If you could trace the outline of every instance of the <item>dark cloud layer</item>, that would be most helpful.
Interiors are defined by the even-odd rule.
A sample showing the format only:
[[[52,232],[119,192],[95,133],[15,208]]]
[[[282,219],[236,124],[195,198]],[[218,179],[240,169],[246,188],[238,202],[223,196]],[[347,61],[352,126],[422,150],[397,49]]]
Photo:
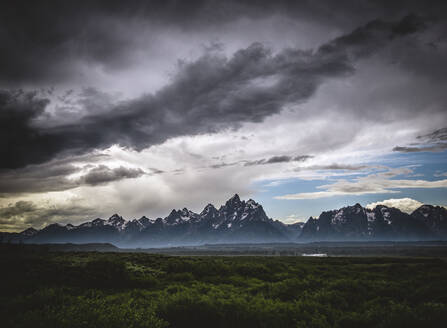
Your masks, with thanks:
[[[111,168],[105,165],[95,165],[91,164],[84,166],[76,166],[64,161],[58,161],[37,165],[32,165],[21,169],[0,171],[0,196],[10,194],[33,193],[57,191],[62,191],[79,187],[84,185],[93,186],[105,184],[116,181],[127,179],[137,178],[147,174],[159,174],[164,172],[155,169],[148,173],[138,168],[129,168],[121,166],[115,168]],[[67,177],[74,174],[80,175],[80,178],[69,178]],[[95,159],[90,156],[89,160],[93,161]]]
[[[314,21],[321,24],[327,24],[343,30],[349,29],[366,21],[379,17],[394,19],[411,11],[418,12],[422,10],[434,16],[438,15],[446,5],[441,1],[371,1],[367,0],[319,1],[246,1],[190,0],[146,1],[142,0],[124,1],[115,0],[69,1],[46,0],[36,1],[1,1],[0,10],[0,42],[3,51],[0,52],[0,82],[21,85],[24,81],[29,82],[43,81],[57,83],[77,74],[79,63],[98,64],[108,70],[118,70],[126,66],[132,60],[133,52],[139,49],[138,36],[138,28],[147,27],[145,33],[159,34],[159,28],[199,31],[211,26],[222,25],[240,18],[257,19],[274,15],[278,15]]]
[[[172,82],[155,94],[145,95],[136,99],[124,101],[109,109],[104,108],[83,117],[73,123],[44,127],[36,122],[44,113],[49,100],[38,97],[36,93],[4,91],[0,92],[0,159],[0,168],[17,168],[50,160],[57,156],[80,154],[117,144],[139,150],[164,141],[172,137],[216,132],[223,129],[236,128],[246,122],[261,122],[267,117],[280,112],[287,105],[304,102],[309,99],[323,82],[330,78],[345,76],[353,72],[355,61],[371,54],[393,40],[413,33],[423,28],[424,24],[418,16],[410,15],[396,22],[374,21],[355,30],[351,33],[335,39],[313,51],[288,48],[275,54],[264,45],[256,43],[238,51],[229,59],[215,51],[207,52],[195,61],[182,63]],[[101,106],[96,99],[95,106]],[[103,106],[110,106],[108,101]]]
[[[80,171],[80,169],[70,164],[56,165],[33,165],[23,169],[13,170],[5,170],[0,173],[0,195],[5,194],[27,193],[42,192],[61,191],[74,188],[80,185],[77,183],[66,178],[68,175],[76,173]]]

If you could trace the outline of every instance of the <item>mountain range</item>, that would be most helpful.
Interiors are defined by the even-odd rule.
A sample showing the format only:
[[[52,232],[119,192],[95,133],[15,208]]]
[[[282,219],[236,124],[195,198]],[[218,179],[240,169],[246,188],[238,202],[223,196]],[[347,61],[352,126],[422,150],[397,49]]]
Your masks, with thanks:
[[[410,214],[405,213],[396,208],[379,205],[373,209],[365,208],[358,204],[324,212],[317,218],[309,218],[306,223],[285,224],[280,221],[269,218],[261,205],[251,199],[244,201],[236,194],[218,209],[211,204],[207,205],[201,213],[195,213],[185,208],[178,210],[172,210],[170,214],[164,218],[151,219],[144,216],[139,219],[127,220],[117,214],[112,215],[108,220],[98,218],[78,225],[53,223],[40,230],[29,228],[19,233],[0,233],[0,241],[17,243],[111,243],[120,247],[159,247],[227,243],[259,243],[327,241],[410,240],[447,240],[447,209],[439,206],[423,205]]]

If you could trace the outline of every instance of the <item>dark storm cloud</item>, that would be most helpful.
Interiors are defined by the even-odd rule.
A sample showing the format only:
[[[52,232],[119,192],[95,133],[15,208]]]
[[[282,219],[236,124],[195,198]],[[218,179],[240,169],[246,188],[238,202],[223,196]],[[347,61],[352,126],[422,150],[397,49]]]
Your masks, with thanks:
[[[360,0],[321,1],[247,1],[189,0],[149,1],[141,0],[125,1],[113,0],[71,1],[43,0],[39,1],[5,0],[0,3],[0,42],[2,50],[0,54],[0,87],[21,87],[34,84],[57,85],[71,80],[78,81],[87,81],[81,77],[93,69],[115,72],[124,70],[135,63],[135,55],[142,52],[147,53],[148,49],[156,50],[159,46],[159,37],[169,36],[166,31],[181,31],[185,33],[199,33],[212,27],[218,28],[243,18],[252,21],[274,16],[313,22],[318,25],[324,25],[335,31],[347,31],[376,18],[387,20],[395,20],[412,12],[427,14],[432,19],[445,18],[446,3],[442,1],[380,1]]]
[[[68,180],[65,176],[79,172],[81,169],[69,164],[61,165],[44,165],[35,165],[29,166],[23,169],[13,170],[3,170],[0,174],[0,195],[5,194],[43,192],[56,191],[60,191],[74,188],[80,185],[74,181]]]
[[[375,51],[378,47],[387,43],[392,39],[414,33],[423,29],[426,25],[420,17],[412,14],[405,17],[397,23],[386,22],[378,19],[370,22],[362,27],[355,29],[352,33],[338,38],[320,47],[319,51],[324,54],[324,53],[333,54],[341,51],[343,55],[348,47],[350,50],[350,54],[356,58],[366,56]]]
[[[163,171],[157,169],[153,169],[148,173],[138,168],[128,168],[124,167],[110,168],[105,165],[96,165],[92,164],[75,166],[69,163],[69,160],[66,159],[38,165],[31,165],[24,168],[12,170],[0,170],[0,197],[10,194],[33,193],[57,191],[62,191],[79,187],[85,185],[98,185],[105,184],[120,180],[136,178],[146,174],[154,175],[163,173]],[[99,156],[95,157],[90,155],[85,159],[91,162],[102,159],[107,156]],[[82,175],[78,178],[66,178],[73,174]],[[84,157],[77,157],[76,160],[82,160]]]
[[[62,1],[52,0],[30,1],[1,1],[0,10],[0,43],[2,47],[0,54],[0,80],[7,84],[20,85],[24,82],[47,82],[56,83],[77,75],[80,64],[98,65],[108,70],[119,70],[129,65],[132,60],[134,52],[140,49],[139,37],[143,28],[146,35],[158,35],[161,29],[170,29],[175,28],[187,31],[199,31],[211,26],[221,25],[240,18],[257,19],[274,15],[279,15],[314,21],[321,24],[328,24],[340,29],[345,30],[377,17],[392,19],[410,12],[431,11],[431,15],[439,15],[445,5],[440,1],[433,1],[428,4],[415,1],[372,1],[306,1],[206,1],[198,0],[180,1],[146,1],[142,0],[124,1],[112,0],[74,1]],[[156,41],[152,40],[153,47],[157,46]]]
[[[42,163],[55,157],[70,154],[82,154],[95,149],[102,149],[115,144],[140,150],[155,144],[159,144],[172,137],[216,132],[223,129],[236,128],[246,122],[261,122],[267,117],[280,112],[284,106],[303,102],[309,99],[323,82],[330,78],[350,75],[354,70],[353,62],[373,53],[394,39],[413,33],[424,26],[419,17],[408,16],[396,22],[374,21],[348,34],[330,41],[314,51],[289,48],[274,54],[270,49],[257,42],[236,52],[230,59],[217,52],[211,51],[194,61],[181,63],[178,72],[171,83],[156,93],[119,103],[110,109],[109,101],[99,102],[96,92],[87,93],[83,101],[88,104],[93,102],[96,107],[100,107],[95,114],[89,114],[72,123],[46,127],[36,124],[36,119],[42,116],[49,101],[28,92],[17,93],[6,91],[0,92],[0,113],[2,128],[0,132],[0,155],[2,168],[18,168],[34,163]],[[87,98],[89,94],[96,98],[90,102]]]
[[[39,129],[33,126],[33,120],[44,114],[45,109],[50,100],[37,97],[36,92],[10,91],[0,90],[0,146],[1,168],[13,168],[22,166],[30,163],[29,159],[34,158],[33,162],[37,163],[45,161],[49,159],[47,152],[50,150],[42,151],[46,141],[52,143],[51,138],[40,134]]]
[[[393,148],[393,151],[406,153],[423,152],[441,152],[447,149],[447,128],[443,128],[434,131],[428,134],[419,136],[415,139],[418,141],[410,146],[397,146]]]
[[[135,30],[128,29],[134,21],[147,21],[156,23],[174,21],[180,24],[200,11],[202,1],[177,1],[173,3],[169,1],[75,1],[19,1],[2,1],[0,8],[0,42],[4,51],[0,52],[0,69],[2,73],[0,79],[8,83],[28,81],[51,81],[55,83],[76,74],[79,63],[98,64],[109,69],[114,69],[126,66],[132,51],[138,46],[135,42]]]
[[[138,168],[128,168],[122,167],[114,168],[110,168],[105,165],[100,165],[90,170],[87,174],[82,177],[81,181],[86,184],[90,185],[94,185],[105,184],[114,181],[125,179],[136,178],[146,174],[144,171]]]

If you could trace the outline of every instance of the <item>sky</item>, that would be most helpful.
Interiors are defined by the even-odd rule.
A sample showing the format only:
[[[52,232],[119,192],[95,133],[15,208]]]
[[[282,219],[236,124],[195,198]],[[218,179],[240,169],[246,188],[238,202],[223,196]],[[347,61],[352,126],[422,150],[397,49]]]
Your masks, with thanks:
[[[383,203],[410,212],[422,204],[447,205],[447,6],[443,1],[387,1],[383,0],[321,1],[55,1],[1,1],[0,11],[0,231],[20,231],[32,226],[39,229],[53,222],[77,224],[98,217],[106,218],[117,212],[127,219],[164,217],[174,208],[188,208],[199,213],[208,202],[219,206],[237,192],[243,199],[252,198],[262,204],[268,216],[289,223],[303,221],[324,211],[358,203],[370,207]]]

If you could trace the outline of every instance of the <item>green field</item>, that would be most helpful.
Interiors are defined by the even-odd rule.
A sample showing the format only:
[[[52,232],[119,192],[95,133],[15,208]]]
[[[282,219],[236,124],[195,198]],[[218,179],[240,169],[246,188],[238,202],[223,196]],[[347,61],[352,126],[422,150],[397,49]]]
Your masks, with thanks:
[[[170,256],[140,253],[49,252],[27,247],[2,246],[0,250],[1,266],[0,322],[3,327],[224,327],[443,327],[447,321],[447,261],[441,258],[343,257],[309,258],[290,256],[241,256],[237,257],[225,256]]]

